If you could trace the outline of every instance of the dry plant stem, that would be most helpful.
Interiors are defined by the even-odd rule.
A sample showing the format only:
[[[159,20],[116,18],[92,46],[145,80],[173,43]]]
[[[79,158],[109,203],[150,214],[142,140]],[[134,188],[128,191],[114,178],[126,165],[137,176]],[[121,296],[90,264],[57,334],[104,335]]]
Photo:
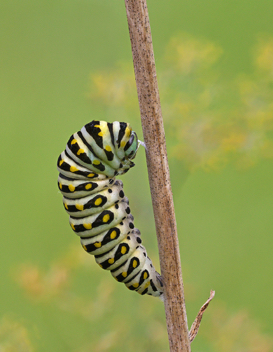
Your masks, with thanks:
[[[166,149],[165,137],[157,81],[151,34],[146,0],[125,0],[133,57],[139,104],[140,108],[144,140],[146,147],[146,154],[149,178],[158,242],[161,271],[164,287],[164,301],[170,348],[170,352],[191,352],[184,296],[178,239],[169,171]]]

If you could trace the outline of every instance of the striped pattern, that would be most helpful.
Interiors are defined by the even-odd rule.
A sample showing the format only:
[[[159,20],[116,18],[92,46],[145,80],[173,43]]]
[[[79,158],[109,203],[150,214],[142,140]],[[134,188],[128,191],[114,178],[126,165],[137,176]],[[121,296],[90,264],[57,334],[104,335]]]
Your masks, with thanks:
[[[139,230],[135,228],[128,201],[124,194],[122,181],[115,180],[115,176],[124,174],[135,164],[131,161],[136,155],[138,144],[137,136],[128,123],[120,122],[108,123],[104,121],[92,121],[70,137],[65,149],[58,158],[57,165],[59,171],[58,186],[63,196],[63,205],[70,217],[70,225],[74,232],[80,237],[82,246],[86,252],[93,254],[98,265],[104,269],[109,270],[116,280],[123,283],[130,289],[142,294],[162,297],[163,293],[161,277],[155,270],[142,242]]]

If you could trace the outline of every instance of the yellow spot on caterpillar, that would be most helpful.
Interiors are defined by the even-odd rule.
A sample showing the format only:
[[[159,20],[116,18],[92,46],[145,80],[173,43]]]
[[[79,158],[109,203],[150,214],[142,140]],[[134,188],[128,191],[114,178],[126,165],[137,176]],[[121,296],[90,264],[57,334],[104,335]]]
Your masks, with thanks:
[[[139,285],[139,283],[134,283],[132,286],[135,288],[137,288]]]
[[[114,262],[114,258],[110,258],[108,261],[109,264],[113,264]]]
[[[113,233],[110,234],[110,237],[112,240],[116,238],[117,234],[117,232],[115,230],[111,232]]]
[[[99,198],[95,200],[94,204],[97,206],[99,206],[102,202],[102,198]]]
[[[100,264],[97,264],[102,268],[104,267]]]
[[[74,138],[71,142],[71,144],[76,144],[77,142],[76,138],[75,140]]]
[[[92,228],[92,224],[90,223],[83,223],[84,228],[87,229],[91,229]]]
[[[75,190],[75,185],[74,187],[71,183],[68,187],[71,192],[74,192]]]
[[[79,210],[81,211],[84,210],[84,205],[78,204],[76,204],[75,207]]]
[[[150,281],[148,281],[145,285],[144,289],[148,288],[150,284]]]
[[[67,210],[68,208],[68,206],[65,202],[64,205]]]
[[[74,166],[70,166],[70,172],[75,172],[79,170]]]
[[[148,275],[148,273],[146,272],[144,272],[143,277],[144,280],[147,279]]]
[[[100,128],[100,125],[96,125],[93,127]]]
[[[136,268],[137,266],[137,260],[133,260],[132,266],[134,267],[132,268]]]
[[[87,190],[91,188],[92,188],[92,184],[88,184],[85,186],[85,190],[86,188]]]
[[[107,152],[111,152],[112,150],[111,146],[107,145],[106,147],[105,145],[105,149]]]
[[[64,160],[63,159],[59,162],[59,166],[61,166],[63,164]]]
[[[119,280],[115,277],[113,278],[117,281]]]
[[[102,246],[101,242],[95,242],[94,245],[96,248],[100,248]]]
[[[62,189],[62,185],[63,184],[59,183],[59,188]]]
[[[83,249],[86,251],[87,251],[87,247],[84,245],[82,245]]]
[[[122,275],[125,279],[127,276],[127,272],[122,272]]]
[[[77,151],[77,155],[79,155],[83,153],[85,153],[84,149],[80,149]]]
[[[109,134],[108,126],[106,122],[101,121],[100,124],[100,132],[97,134],[102,137],[103,136],[107,134],[108,132]]]
[[[87,177],[91,177],[90,178],[95,176],[95,174],[93,173],[91,173],[87,175]]]
[[[121,141],[120,146],[120,148],[124,148],[126,144],[126,142],[125,141]]]
[[[93,164],[95,165],[99,165],[100,163],[100,161],[95,159],[94,161],[93,159]]]
[[[126,246],[122,246],[121,249],[121,254],[125,255],[123,254],[125,254],[127,250]]]
[[[75,227],[74,224],[70,224],[71,228],[75,231]]]
[[[132,131],[132,128],[131,128],[127,126],[125,130],[125,134],[128,138],[129,137]]]
[[[110,216],[111,215],[107,214],[103,216],[103,222],[108,222],[110,218]]]

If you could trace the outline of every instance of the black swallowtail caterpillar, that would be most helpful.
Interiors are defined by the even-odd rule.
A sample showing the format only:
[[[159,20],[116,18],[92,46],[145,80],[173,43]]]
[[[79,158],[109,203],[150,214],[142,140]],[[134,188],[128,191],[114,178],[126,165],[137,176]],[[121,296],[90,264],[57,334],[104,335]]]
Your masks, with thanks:
[[[133,218],[130,211],[128,198],[124,195],[122,181],[115,180],[115,176],[124,174],[135,165],[132,161],[136,155],[139,143],[137,136],[128,123],[120,122],[108,123],[104,121],[92,121],[84,126],[81,130],[70,137],[65,149],[58,158],[57,164],[59,172],[58,185],[63,197],[63,204],[70,217],[70,225],[75,233],[80,237],[83,248],[89,253],[94,255],[96,261],[102,269],[110,270],[113,277],[119,282],[123,282],[129,289],[137,292],[142,295],[146,294],[163,298],[162,282],[161,277],[156,271],[143,246],[139,230],[134,227]]]

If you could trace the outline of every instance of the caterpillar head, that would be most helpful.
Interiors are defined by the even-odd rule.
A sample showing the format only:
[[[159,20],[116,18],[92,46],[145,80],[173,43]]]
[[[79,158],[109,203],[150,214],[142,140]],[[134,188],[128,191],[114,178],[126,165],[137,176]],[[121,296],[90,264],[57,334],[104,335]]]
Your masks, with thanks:
[[[132,131],[131,135],[129,139],[124,148],[124,151],[126,159],[131,160],[135,158],[138,148],[138,138],[136,132]]]

